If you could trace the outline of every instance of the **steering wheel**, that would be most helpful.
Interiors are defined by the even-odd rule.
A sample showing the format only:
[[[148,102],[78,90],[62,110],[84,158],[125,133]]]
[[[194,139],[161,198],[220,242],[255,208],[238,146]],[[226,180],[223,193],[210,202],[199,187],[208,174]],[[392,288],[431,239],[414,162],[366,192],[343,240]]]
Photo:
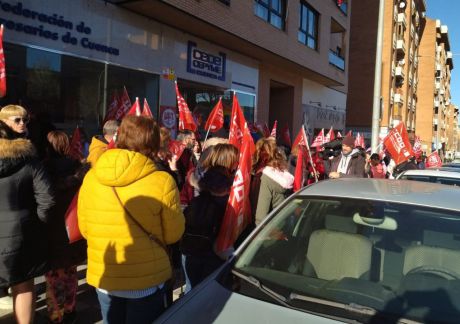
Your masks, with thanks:
[[[436,276],[447,280],[459,280],[460,276],[458,274],[451,270],[444,268],[437,267],[431,266],[421,266],[413,269],[409,271],[406,275],[420,274],[424,274]]]

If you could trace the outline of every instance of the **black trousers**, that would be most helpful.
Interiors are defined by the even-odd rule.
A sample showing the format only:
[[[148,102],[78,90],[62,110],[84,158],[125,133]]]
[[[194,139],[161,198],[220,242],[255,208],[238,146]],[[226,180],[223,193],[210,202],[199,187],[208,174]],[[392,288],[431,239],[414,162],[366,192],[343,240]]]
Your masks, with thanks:
[[[220,267],[225,261],[221,259],[216,255],[208,256],[194,256],[186,255],[185,267],[192,287],[193,288],[201,282],[208,276]]]

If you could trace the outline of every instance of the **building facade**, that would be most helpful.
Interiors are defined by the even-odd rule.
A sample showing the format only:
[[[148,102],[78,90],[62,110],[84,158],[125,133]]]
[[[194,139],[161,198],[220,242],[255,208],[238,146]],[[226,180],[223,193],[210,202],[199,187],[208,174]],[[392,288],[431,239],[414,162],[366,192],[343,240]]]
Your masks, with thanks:
[[[47,5],[31,0],[4,1],[0,4],[1,22],[5,25],[4,42],[8,88],[7,96],[0,103],[21,103],[34,114],[53,122],[60,128],[70,130],[78,123],[90,134],[96,133],[114,94],[126,88],[131,100],[146,98],[155,115],[162,125],[175,129],[177,125],[177,114],[174,78],[198,121],[203,123],[220,96],[224,99],[225,121],[228,126],[232,99],[236,93],[248,121],[272,124],[276,119],[281,128],[287,124],[292,132],[297,132],[303,120],[311,131],[332,126],[340,131],[344,128],[347,85],[349,24],[351,0],[339,6],[335,0],[266,1],[256,0],[231,1],[227,0],[167,0],[161,1],[47,0]]]
[[[419,49],[425,26],[425,17],[426,5],[424,0],[393,0],[385,1],[382,58],[381,91],[380,124],[380,137],[385,137],[389,130],[400,122],[404,122],[412,140],[415,133],[419,78]],[[365,134],[366,140],[370,143],[372,120],[374,78],[377,35],[378,7],[379,1],[355,1],[352,8],[353,12],[351,24],[349,81],[349,91],[347,99],[347,128],[358,130]]]
[[[450,150],[454,140],[453,136],[454,118],[456,108],[451,102],[451,93],[450,89],[451,73],[453,66],[452,54],[450,51],[450,46],[447,26],[441,24],[440,20],[427,19],[425,31],[421,44],[419,54],[420,66],[419,70],[420,88],[419,102],[416,123],[417,135],[420,136],[422,143],[422,149],[428,153],[438,149],[443,155]]]

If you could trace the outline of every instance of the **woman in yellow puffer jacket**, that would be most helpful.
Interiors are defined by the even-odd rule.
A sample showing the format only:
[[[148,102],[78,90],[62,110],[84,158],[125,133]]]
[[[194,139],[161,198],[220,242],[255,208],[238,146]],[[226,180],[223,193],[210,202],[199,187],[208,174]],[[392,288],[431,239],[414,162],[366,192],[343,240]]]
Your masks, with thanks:
[[[180,206],[179,193],[174,180],[168,173],[159,170],[154,161],[159,145],[159,128],[152,118],[140,116],[126,116],[118,129],[117,148],[105,152],[99,159],[97,164],[86,175],[79,193],[78,208],[79,229],[88,242],[88,261],[87,278],[88,284],[96,287],[104,323],[150,323],[164,311],[164,286],[166,281],[171,278],[172,271],[167,253],[163,247],[151,240],[145,232],[152,234],[166,245],[177,242],[183,234],[185,221]]]

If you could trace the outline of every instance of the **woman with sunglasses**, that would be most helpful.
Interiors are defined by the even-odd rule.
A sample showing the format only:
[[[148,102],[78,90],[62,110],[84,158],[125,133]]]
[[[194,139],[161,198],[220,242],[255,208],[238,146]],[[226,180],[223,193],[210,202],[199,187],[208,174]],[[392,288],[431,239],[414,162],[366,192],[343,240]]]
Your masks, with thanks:
[[[50,218],[50,211],[54,204],[54,200],[50,186],[50,182],[43,167],[37,159],[34,147],[29,140],[21,137],[18,133],[23,128],[15,128],[14,118],[24,118],[20,109],[12,114],[10,110],[1,109],[0,114],[0,193],[0,252],[0,288],[11,287],[13,297],[14,311],[17,323],[33,323],[34,312],[35,308],[34,278],[43,274],[46,270],[47,242],[45,231],[45,224]]]
[[[27,125],[29,121],[29,118],[27,110],[21,106],[17,105],[7,105],[0,110],[1,120],[7,124],[14,132],[18,134],[22,137],[25,137],[27,133]]]

